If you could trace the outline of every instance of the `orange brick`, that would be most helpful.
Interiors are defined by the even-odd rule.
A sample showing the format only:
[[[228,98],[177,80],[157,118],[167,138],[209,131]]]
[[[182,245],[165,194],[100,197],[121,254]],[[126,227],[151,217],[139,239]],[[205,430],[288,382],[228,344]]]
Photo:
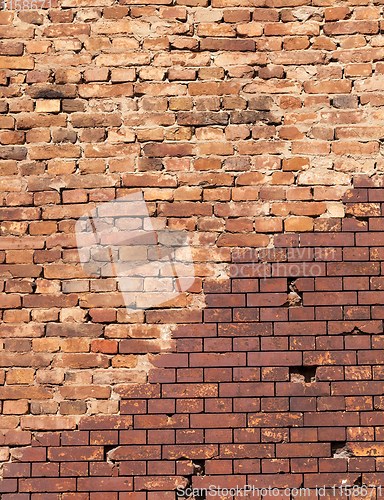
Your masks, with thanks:
[[[313,229],[313,219],[309,217],[292,217],[290,218],[285,220],[284,224],[284,228],[286,231],[293,232],[303,232],[312,231]]]

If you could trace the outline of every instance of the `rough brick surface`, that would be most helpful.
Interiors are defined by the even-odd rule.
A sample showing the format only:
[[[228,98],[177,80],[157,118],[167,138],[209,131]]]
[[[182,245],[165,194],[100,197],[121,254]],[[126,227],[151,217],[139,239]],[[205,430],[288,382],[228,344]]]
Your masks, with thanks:
[[[346,0],[341,6],[330,0],[119,0],[54,0],[38,11],[0,10],[0,439],[0,499],[15,500],[174,500],[178,486],[234,488],[244,486],[290,488],[326,486],[327,498],[333,496],[332,485],[384,484],[384,333],[384,163],[382,159],[384,66],[384,14],[381,0]],[[193,286],[170,303],[129,316],[115,278],[89,276],[80,266],[75,237],[75,221],[96,206],[142,189],[151,216],[163,227],[185,231],[192,247],[196,276]],[[156,279],[147,283],[156,292]]]

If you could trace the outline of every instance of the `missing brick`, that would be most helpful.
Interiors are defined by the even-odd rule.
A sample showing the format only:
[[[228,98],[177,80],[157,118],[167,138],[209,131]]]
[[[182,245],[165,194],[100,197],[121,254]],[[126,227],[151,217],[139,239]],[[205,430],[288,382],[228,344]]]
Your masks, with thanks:
[[[303,298],[296,287],[295,284],[297,278],[288,278],[287,281],[287,294],[288,299],[286,303],[283,305],[286,307],[302,307],[303,305]]]
[[[205,460],[200,460],[196,459],[192,461],[194,468],[194,474],[192,475],[200,476],[204,476],[205,474]]]
[[[301,366],[299,367],[290,367],[290,382],[297,383],[311,383],[316,382],[316,372],[317,366]]]
[[[182,475],[187,480],[187,484],[184,488],[185,490],[193,488],[193,476],[205,476],[205,460],[198,459],[194,459],[192,462],[193,469],[193,473],[189,475]],[[179,497],[185,500],[206,500],[206,496],[204,492],[201,492],[201,495],[196,495]]]
[[[347,443],[344,441],[334,441],[336,442],[331,442],[331,452],[332,458],[349,458],[353,456],[353,455],[349,449]]]
[[[105,445],[104,448],[104,462],[106,462],[113,465],[117,465],[116,464],[114,460],[110,458],[110,453],[118,447],[115,445]]]

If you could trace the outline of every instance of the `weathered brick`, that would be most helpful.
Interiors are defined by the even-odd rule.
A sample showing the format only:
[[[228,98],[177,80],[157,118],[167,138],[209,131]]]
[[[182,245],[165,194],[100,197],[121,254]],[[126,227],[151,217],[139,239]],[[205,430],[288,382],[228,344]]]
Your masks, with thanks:
[[[382,178],[379,148],[383,82],[383,40],[379,34],[380,6],[335,6],[319,0],[309,13],[307,0],[272,0],[265,4],[242,0],[184,0],[115,6],[87,0],[64,0],[64,11],[52,5],[45,25],[42,12],[0,13],[0,64],[7,65],[0,73],[1,181],[0,268],[1,316],[0,397],[3,411],[0,457],[4,462],[4,486],[17,496],[50,494],[72,500],[93,500],[106,495],[112,500],[170,500],[183,477],[193,475],[194,486],[216,482],[228,486],[249,479],[257,485],[288,487],[323,483],[330,487],[357,473],[380,485],[381,451],[366,445],[382,438],[382,279]],[[196,279],[194,285],[173,302],[172,308],[128,311],[114,276],[90,277],[82,267],[76,247],[76,220],[98,205],[142,189],[154,225],[184,231],[190,236]],[[354,447],[347,474],[347,460],[334,458],[329,443],[346,441]],[[137,478],[120,479],[109,461],[120,461],[120,474]],[[200,476],[198,460],[206,460],[206,477]],[[161,282],[169,269],[156,267]],[[154,287],[154,276],[143,283]]]

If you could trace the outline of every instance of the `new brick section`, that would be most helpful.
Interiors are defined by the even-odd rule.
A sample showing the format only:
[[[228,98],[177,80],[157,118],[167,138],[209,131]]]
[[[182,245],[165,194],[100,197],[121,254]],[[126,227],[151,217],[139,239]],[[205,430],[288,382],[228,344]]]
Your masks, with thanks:
[[[102,495],[111,500],[171,500],[178,485],[235,487],[244,485],[288,487],[351,484],[383,484],[383,335],[384,189],[380,143],[383,130],[383,11],[378,2],[347,2],[342,7],[323,2],[281,0],[258,4],[244,0],[154,0],[150,3],[70,0],[54,0],[40,10],[0,11],[0,401],[0,460],[4,465],[0,493],[7,500],[98,500]],[[162,227],[186,231],[193,250],[196,279],[189,291],[161,308],[128,315],[116,280],[108,275],[95,279],[80,267],[75,234],[75,221],[98,205],[126,195],[142,189],[150,213]],[[155,279],[145,285],[157,287]]]

